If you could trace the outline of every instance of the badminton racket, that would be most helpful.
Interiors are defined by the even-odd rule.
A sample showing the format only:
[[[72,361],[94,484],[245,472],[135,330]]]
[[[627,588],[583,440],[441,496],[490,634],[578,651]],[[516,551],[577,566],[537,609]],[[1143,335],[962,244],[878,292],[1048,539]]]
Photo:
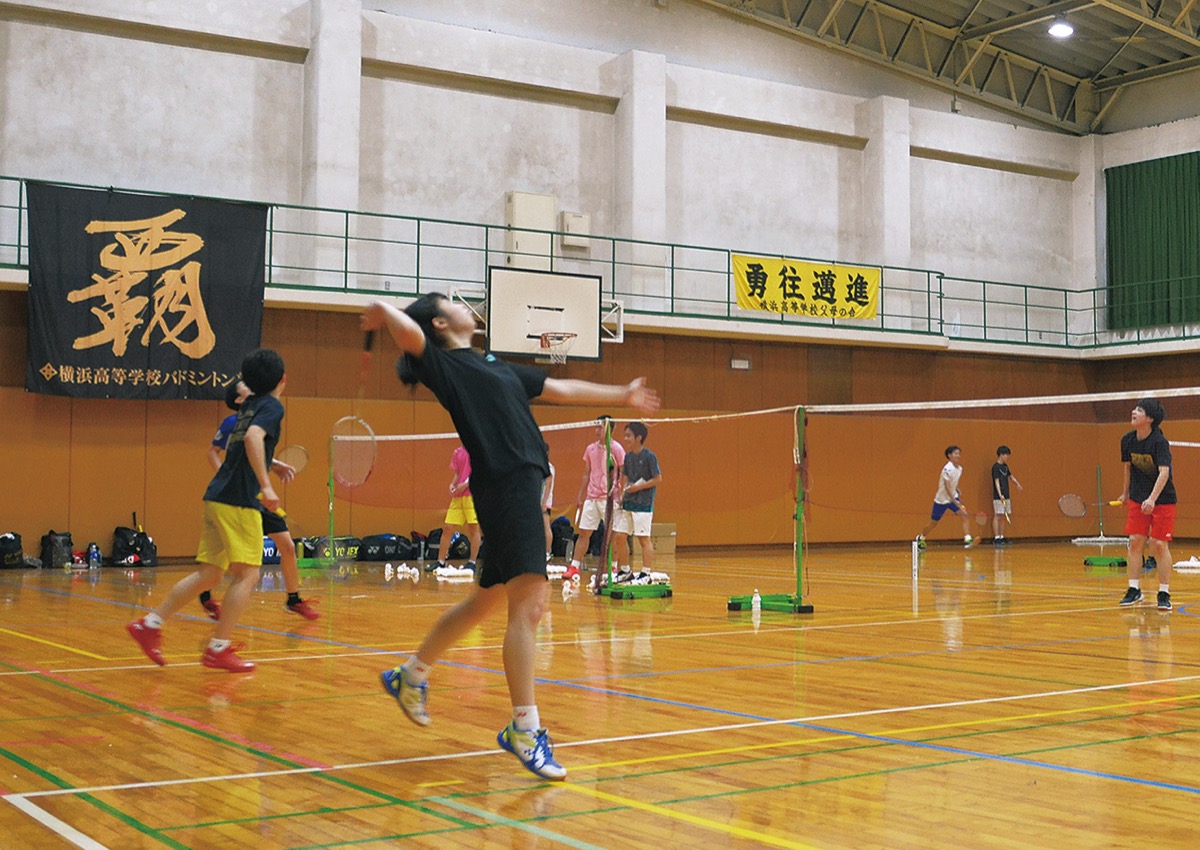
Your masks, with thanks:
[[[1079,496],[1075,494],[1064,494],[1058,501],[1058,506],[1063,515],[1072,518],[1079,518],[1086,515],[1088,505],[1097,506],[1101,503],[1087,503]],[[1112,500],[1107,503],[1111,506],[1119,506],[1123,504],[1120,500]]]
[[[291,445],[281,450],[276,454],[274,459],[280,462],[292,467],[294,473],[299,474],[307,466],[309,458],[308,452],[303,446],[297,445]]]
[[[332,431],[332,447],[331,456],[333,477],[337,483],[347,487],[357,487],[365,483],[371,475],[377,455],[377,442],[375,433],[363,419],[355,416],[347,416],[338,420],[334,425]]]

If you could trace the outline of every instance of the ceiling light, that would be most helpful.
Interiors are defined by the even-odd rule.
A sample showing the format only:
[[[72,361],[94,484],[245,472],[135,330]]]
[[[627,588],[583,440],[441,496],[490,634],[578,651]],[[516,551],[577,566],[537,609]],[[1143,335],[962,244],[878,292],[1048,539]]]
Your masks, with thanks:
[[[1049,35],[1058,39],[1064,39],[1070,37],[1074,31],[1073,26],[1065,19],[1061,18],[1053,21],[1048,30]]]

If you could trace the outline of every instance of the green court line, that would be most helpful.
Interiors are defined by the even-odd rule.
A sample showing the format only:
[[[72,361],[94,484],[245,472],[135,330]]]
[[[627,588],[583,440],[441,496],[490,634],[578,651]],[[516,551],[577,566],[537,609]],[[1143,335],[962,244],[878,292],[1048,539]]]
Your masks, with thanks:
[[[124,713],[145,717],[180,731],[196,735],[210,742],[232,748],[289,769],[301,769],[312,772],[307,774],[382,800],[386,803],[412,809],[452,823],[457,826],[475,828],[475,825],[442,811],[427,807],[419,801],[410,801],[333,775],[328,771],[296,762],[257,748],[237,743],[186,723],[135,707],[62,681],[43,673],[37,672],[31,674],[35,678],[77,695],[98,701]],[[176,846],[174,840],[151,827],[122,814],[88,794],[79,794],[78,798],[83,799],[132,826],[145,834],[170,846]],[[77,787],[9,751],[0,748],[0,754],[65,790]],[[0,661],[0,665],[12,669],[23,669]]]
[[[573,848],[577,850],[606,850],[603,847],[567,837],[559,833],[552,832],[531,824],[507,818],[485,810],[472,807],[448,797],[437,797],[430,800],[455,809],[473,814],[493,824],[505,826],[526,832],[537,837],[546,838]]]
[[[179,843],[149,826],[119,811],[90,794],[78,794],[78,798],[97,808],[131,827],[142,834],[177,850],[189,850],[186,846]],[[74,785],[8,750],[0,748],[0,755],[12,762],[29,770],[62,789],[73,789]]]
[[[778,761],[899,746],[889,742],[872,742],[797,753],[750,757],[683,768],[673,768],[592,780],[575,780],[583,784],[601,784],[662,775],[678,774],[699,770],[710,770],[768,761]],[[1148,712],[1133,712],[1119,715],[1058,721],[939,735],[912,739],[916,742],[943,742],[989,735],[1018,733],[1058,727],[1117,721],[1137,717],[1200,709],[1196,704]],[[808,785],[863,778],[904,771],[962,764],[981,760],[984,756],[965,756],[960,758],[848,775],[827,777],[816,780],[661,801],[656,805],[668,805],[717,799],[765,791],[777,791]],[[324,850],[380,840],[405,840],[479,829],[480,825],[468,824],[459,829],[431,830],[398,834],[390,836],[309,846],[302,850]],[[1038,749],[1007,754],[1013,758],[1046,752],[1120,743],[1197,731],[1193,728]],[[514,820],[514,824],[623,811],[625,807],[613,806],[567,813]],[[513,793],[514,789],[497,789],[488,791],[468,792],[440,798],[425,798],[426,802],[471,799]],[[481,811],[469,807],[457,806],[464,810]]]
[[[367,838],[359,841],[311,846],[315,849],[451,833],[487,828],[429,808],[424,802],[441,802],[452,799],[447,797],[426,798],[422,801],[410,801],[331,775],[326,771],[316,769],[247,745],[242,745],[201,729],[91,692],[41,673],[32,673],[36,678],[72,692],[101,702],[123,713],[136,714],[289,768],[312,770],[310,775],[380,799],[383,803],[335,809],[324,807],[307,812],[165,828],[171,830],[212,826],[217,824],[255,822],[281,817],[295,817],[339,811],[350,811],[397,805],[449,821],[456,825],[446,829]],[[813,784],[882,775],[902,771],[977,761],[986,756],[967,756],[957,759],[775,786],[726,792],[699,797],[665,801],[664,805],[774,790],[781,790]],[[1111,721],[1194,709],[1198,706],[1183,706],[1151,712],[1140,712],[999,729],[981,730],[917,739],[913,742],[945,741],[991,734],[1001,734],[1052,727]],[[634,778],[683,772],[769,760],[779,760],[899,745],[894,743],[881,742],[805,753],[750,758],[688,768],[677,768],[626,775],[593,782],[622,781]],[[168,836],[124,814],[90,794],[78,794],[80,798],[148,836],[172,847],[183,847]],[[1188,729],[1061,746],[1008,754],[1012,757],[1162,737],[1196,730]],[[73,785],[9,751],[0,748],[0,754],[63,789],[72,789]],[[976,673],[980,675],[1007,680],[1049,681],[1001,674]],[[506,823],[513,826],[532,821],[585,814],[579,812],[568,815],[544,816]],[[878,663],[928,670],[947,669],[918,665],[911,665],[880,659]],[[483,811],[459,804],[450,807],[479,814]],[[607,808],[596,811],[618,811],[620,807]],[[483,793],[511,793],[510,789]],[[954,669],[960,675],[973,672]],[[318,699],[342,699],[343,695]],[[22,669],[3,664],[11,669]],[[282,704],[281,700],[269,704]],[[98,716],[94,714],[73,716]]]

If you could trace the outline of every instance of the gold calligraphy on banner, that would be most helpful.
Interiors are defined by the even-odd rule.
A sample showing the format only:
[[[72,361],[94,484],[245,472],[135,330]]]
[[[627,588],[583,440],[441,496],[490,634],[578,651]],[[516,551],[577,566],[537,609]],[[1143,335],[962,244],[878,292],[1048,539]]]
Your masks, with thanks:
[[[113,354],[119,357],[125,353],[130,336],[138,326],[146,325],[139,342],[148,347],[153,329],[160,328],[163,334],[162,344],[172,344],[188,357],[200,359],[213,350],[216,338],[208,319],[200,289],[201,264],[196,261],[183,262],[205,246],[198,234],[166,230],[187,215],[184,211],[177,209],[159,216],[133,221],[90,221],[84,229],[88,234],[113,233],[115,242],[101,249],[99,260],[101,266],[113,273],[107,276],[92,274],[93,284],[67,293],[70,304],[100,298],[102,305],[91,307],[91,312],[100,321],[101,330],[75,338],[73,348],[80,351],[112,343]],[[135,292],[152,271],[164,270],[154,283],[150,297]],[[148,306],[151,310],[150,320],[142,318]],[[191,340],[180,338],[190,330]]]
[[[784,258],[755,257],[735,254],[732,259],[738,307],[742,309],[817,318],[873,320],[877,315],[881,275],[880,267],[823,264]]]

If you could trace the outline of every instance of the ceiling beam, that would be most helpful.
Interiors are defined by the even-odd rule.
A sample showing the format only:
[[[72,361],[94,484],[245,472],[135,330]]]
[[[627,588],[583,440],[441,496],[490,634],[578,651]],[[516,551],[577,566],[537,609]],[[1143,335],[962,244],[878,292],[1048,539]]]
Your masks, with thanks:
[[[875,0],[858,0],[854,4],[833,0],[824,15],[810,24],[805,22],[805,12],[796,20],[782,14],[781,4],[757,3],[749,4],[742,0],[693,0],[744,20],[785,32],[789,35],[884,67],[891,71],[1027,119],[1075,134],[1088,133],[1087,124],[1077,118],[1071,120],[1035,99],[1025,96],[1031,85],[1043,80],[1062,88],[1065,98],[1085,80],[998,47],[985,36],[980,43],[965,44],[958,27],[946,26]],[[925,60],[907,61],[901,56],[900,45],[873,44],[873,38],[855,42],[847,35],[839,34],[835,21],[837,14],[853,8],[859,21],[867,10],[899,23],[892,40],[902,42],[910,26],[920,34],[918,53]],[[946,71],[958,50],[962,61],[979,68],[979,62],[1000,63],[1009,82],[1007,95],[987,91],[976,85],[968,68],[959,84],[954,79],[961,74],[957,66],[949,76]],[[1094,4],[1095,0],[1064,0],[1076,6],[1082,3]],[[1020,80],[1014,85],[1013,72],[1019,72]]]
[[[962,40],[972,40],[1027,27],[1096,5],[1098,0],[1059,0],[1052,3],[1017,14],[1004,17],[988,23],[963,29],[961,34]]]
[[[1200,47],[1200,38],[1193,34],[1155,17],[1143,14],[1136,9],[1119,0],[1096,0],[1095,4],[1133,20],[1143,23],[1147,26],[1177,38],[1193,47]]]
[[[1106,92],[1126,86],[1193,70],[1200,69],[1200,55],[1187,58],[1094,81],[1094,86],[1097,92]]]

